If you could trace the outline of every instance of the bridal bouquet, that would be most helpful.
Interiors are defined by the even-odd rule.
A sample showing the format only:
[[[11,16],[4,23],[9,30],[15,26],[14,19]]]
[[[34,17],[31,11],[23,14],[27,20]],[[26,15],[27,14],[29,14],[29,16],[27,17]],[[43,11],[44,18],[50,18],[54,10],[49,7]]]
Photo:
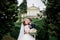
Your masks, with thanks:
[[[32,35],[35,35],[37,32],[38,31],[34,28],[33,27],[30,31],[31,36]]]

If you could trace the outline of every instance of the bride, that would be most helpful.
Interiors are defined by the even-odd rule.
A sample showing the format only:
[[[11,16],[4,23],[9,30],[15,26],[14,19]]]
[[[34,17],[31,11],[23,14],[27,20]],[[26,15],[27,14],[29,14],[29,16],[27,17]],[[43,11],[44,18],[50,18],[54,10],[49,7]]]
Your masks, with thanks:
[[[29,22],[28,24],[27,18],[21,25],[20,33],[19,36],[17,40],[35,40],[35,38],[29,34],[30,29],[31,31],[30,27]]]

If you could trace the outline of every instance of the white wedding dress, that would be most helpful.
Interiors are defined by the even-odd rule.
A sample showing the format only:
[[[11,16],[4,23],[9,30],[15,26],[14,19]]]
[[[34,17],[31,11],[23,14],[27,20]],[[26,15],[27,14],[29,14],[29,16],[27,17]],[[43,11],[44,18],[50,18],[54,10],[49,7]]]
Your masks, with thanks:
[[[24,25],[24,32],[28,32],[27,33],[22,35],[22,34],[18,36],[23,36],[21,37],[22,38],[18,37],[18,40],[35,40],[35,38],[29,34],[30,28],[28,26],[30,25],[26,25],[25,27]]]
[[[34,40],[34,38],[29,34],[24,34],[23,39],[21,40]],[[24,28],[25,30],[25,32],[29,32],[30,30],[30,29],[27,24]]]

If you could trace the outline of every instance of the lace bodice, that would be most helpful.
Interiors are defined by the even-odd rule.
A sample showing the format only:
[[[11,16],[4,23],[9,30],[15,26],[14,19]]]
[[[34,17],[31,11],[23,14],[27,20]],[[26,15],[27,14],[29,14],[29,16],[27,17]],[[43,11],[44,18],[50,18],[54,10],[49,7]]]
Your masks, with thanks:
[[[27,25],[24,27],[24,31],[28,33],[30,30],[29,25]]]

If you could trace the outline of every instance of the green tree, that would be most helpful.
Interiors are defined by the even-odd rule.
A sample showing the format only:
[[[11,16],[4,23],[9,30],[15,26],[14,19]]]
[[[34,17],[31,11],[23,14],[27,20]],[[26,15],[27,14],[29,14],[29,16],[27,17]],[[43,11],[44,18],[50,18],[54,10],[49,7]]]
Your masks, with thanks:
[[[23,1],[19,6],[19,13],[18,14],[20,22],[22,18],[21,15],[22,14],[27,13],[27,2],[28,1],[24,0]]]
[[[37,19],[33,18],[32,21],[36,26],[35,28],[39,31],[37,31],[36,39],[39,40],[48,40],[48,34],[47,27],[46,18]]]
[[[49,32],[49,35],[51,36],[55,36],[55,37],[59,39],[57,40],[60,40],[60,0],[47,0],[46,11],[45,11],[47,16],[48,26],[49,31],[48,29]]]
[[[23,13],[27,13],[27,1],[26,0],[22,0],[24,1],[20,4],[19,9],[20,7],[20,12]]]
[[[11,33],[12,38],[13,37],[17,40],[20,30],[21,22],[21,18],[22,20],[21,14],[27,13],[27,1],[26,0],[22,0],[24,1],[19,5],[19,9],[18,18],[19,22],[15,23],[15,29],[14,27]],[[13,35],[13,33],[14,33],[14,34]]]
[[[16,17],[18,12],[17,8],[18,8],[17,4],[17,0],[0,0],[0,40],[2,39],[2,38],[6,33],[11,32],[11,31],[14,26],[14,22],[18,19]]]

